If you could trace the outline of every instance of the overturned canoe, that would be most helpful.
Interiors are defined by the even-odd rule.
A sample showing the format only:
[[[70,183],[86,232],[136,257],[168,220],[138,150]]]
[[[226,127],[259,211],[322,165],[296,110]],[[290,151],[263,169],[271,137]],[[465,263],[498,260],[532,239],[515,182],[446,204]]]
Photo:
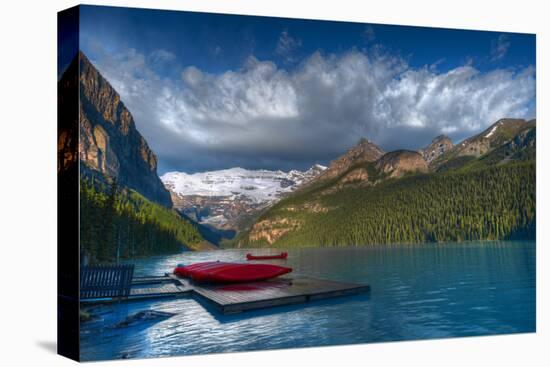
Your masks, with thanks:
[[[189,278],[198,282],[208,282],[231,283],[260,281],[269,279],[292,272],[291,268],[268,264],[247,264],[218,262],[203,262],[185,266],[179,266],[175,268],[174,273],[179,276]]]
[[[246,256],[247,260],[258,260],[277,259],[285,259],[288,257],[288,253],[287,252],[283,252],[277,255],[253,255],[249,253]]]

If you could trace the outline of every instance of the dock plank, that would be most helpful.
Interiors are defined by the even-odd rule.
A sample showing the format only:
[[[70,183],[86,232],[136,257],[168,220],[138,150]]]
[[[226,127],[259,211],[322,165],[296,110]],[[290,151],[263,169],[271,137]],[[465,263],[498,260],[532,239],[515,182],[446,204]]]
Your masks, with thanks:
[[[185,288],[178,285],[172,284],[165,284],[165,285],[154,287],[132,288],[130,292],[130,297],[143,296],[147,296],[153,294],[177,294],[185,291]]]
[[[150,298],[166,296],[181,296],[189,294],[204,300],[213,305],[216,309],[225,314],[236,313],[249,310],[301,303],[328,298],[364,293],[371,289],[368,285],[320,279],[300,276],[282,277],[266,281],[232,284],[201,284],[169,274],[163,277],[145,277],[134,279],[132,283],[132,287],[128,296],[127,300]]]
[[[134,277],[132,280],[132,285],[149,284],[150,284],[172,282],[174,281],[170,278],[166,276],[150,276],[148,277]]]
[[[213,304],[223,313],[232,313],[255,309],[307,302],[322,299],[368,292],[371,288],[367,285],[303,277],[294,278],[280,278],[269,281],[227,285],[211,285],[195,284],[186,280],[180,280],[188,287],[192,287],[195,294]]]

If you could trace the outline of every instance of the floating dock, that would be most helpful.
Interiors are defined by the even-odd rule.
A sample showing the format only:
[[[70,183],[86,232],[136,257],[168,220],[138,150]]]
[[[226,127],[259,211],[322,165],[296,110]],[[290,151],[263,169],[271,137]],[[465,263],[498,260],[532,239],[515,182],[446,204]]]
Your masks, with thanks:
[[[166,276],[133,278],[129,295],[124,299],[93,299],[83,300],[83,302],[95,302],[135,300],[164,297],[172,297],[191,296],[199,298],[214,306],[219,311],[224,314],[238,313],[244,311],[286,305],[304,303],[317,300],[341,296],[358,294],[368,292],[371,288],[367,285],[327,280],[299,276],[283,277],[266,281],[234,284],[198,284],[186,279],[178,277],[172,274],[166,274]]]
[[[196,295],[213,305],[221,312],[225,314],[234,313],[250,310],[285,305],[309,302],[315,300],[362,293],[370,290],[369,285],[363,285],[304,277],[285,277],[259,282],[243,283],[222,285],[195,285],[188,280],[170,276],[187,288],[191,288]]]

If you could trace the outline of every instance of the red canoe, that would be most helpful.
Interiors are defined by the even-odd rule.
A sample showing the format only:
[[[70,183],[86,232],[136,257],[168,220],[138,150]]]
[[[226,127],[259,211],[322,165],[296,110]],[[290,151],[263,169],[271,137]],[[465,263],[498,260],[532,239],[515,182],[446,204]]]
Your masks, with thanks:
[[[268,264],[247,264],[218,262],[204,262],[175,268],[174,273],[179,276],[190,278],[198,282],[217,282],[226,283],[247,282],[260,281],[270,279],[291,272],[291,268]]]
[[[257,260],[276,259],[285,259],[288,257],[288,253],[286,252],[282,252],[281,254],[275,255],[270,255],[256,256],[249,253],[246,256],[247,260]]]

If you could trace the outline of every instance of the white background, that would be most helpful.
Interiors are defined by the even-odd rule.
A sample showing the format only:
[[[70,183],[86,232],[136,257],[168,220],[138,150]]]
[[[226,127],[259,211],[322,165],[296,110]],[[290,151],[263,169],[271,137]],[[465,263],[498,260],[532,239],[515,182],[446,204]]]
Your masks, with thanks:
[[[71,1],[13,1],[2,1],[0,16],[0,186],[0,360],[2,365],[66,366],[74,363],[55,354],[56,322],[56,12],[78,3]],[[341,347],[299,349],[270,352],[240,353],[103,363],[99,365],[166,366],[263,366],[288,365],[351,366],[355,365],[460,366],[529,366],[548,365],[550,359],[548,266],[549,259],[548,200],[549,177],[547,168],[550,158],[547,123],[548,113],[547,107],[550,63],[548,13],[543,1],[417,0],[411,1],[377,0],[367,1],[336,0],[327,2],[299,0],[275,0],[113,1],[90,1],[86,3],[277,16],[397,24],[537,33],[537,120],[538,130],[537,204],[538,208],[537,259],[537,334],[388,343]]]

